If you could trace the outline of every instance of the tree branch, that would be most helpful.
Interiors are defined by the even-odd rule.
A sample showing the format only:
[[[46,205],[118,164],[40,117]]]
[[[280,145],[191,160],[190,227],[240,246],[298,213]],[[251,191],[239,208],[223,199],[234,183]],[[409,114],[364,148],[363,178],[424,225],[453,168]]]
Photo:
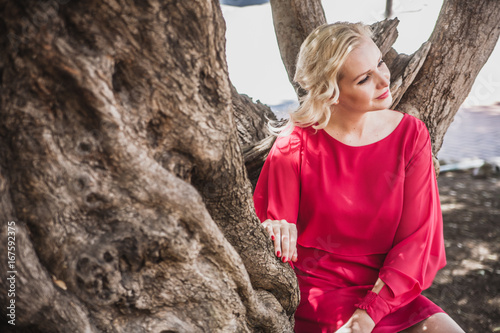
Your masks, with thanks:
[[[312,30],[321,25],[326,23],[324,11],[320,0],[271,0],[271,5],[273,17],[273,21],[281,56],[288,75],[289,80],[299,96],[304,93],[298,90],[300,87],[293,80],[298,52],[302,43]]]
[[[500,1],[490,0],[483,0],[474,2],[463,0],[445,0],[433,32],[429,40],[431,44],[426,58],[421,69],[397,106],[399,110],[409,113],[423,120],[426,124],[430,132],[434,154],[437,154],[442,144],[444,135],[459,108],[469,93],[476,77],[493,50],[498,40],[500,33]]]

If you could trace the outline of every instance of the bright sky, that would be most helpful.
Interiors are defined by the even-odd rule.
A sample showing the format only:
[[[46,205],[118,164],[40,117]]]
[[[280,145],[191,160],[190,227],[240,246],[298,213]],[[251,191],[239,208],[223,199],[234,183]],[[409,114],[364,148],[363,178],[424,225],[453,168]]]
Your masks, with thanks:
[[[237,7],[222,5],[222,9],[227,25],[226,37],[227,41],[227,56],[230,78],[238,91],[269,105],[276,105],[296,99],[294,91],[289,82],[279,52],[273,27],[270,3],[261,5],[242,7]],[[393,47],[399,52],[410,54],[419,48],[421,44],[427,40],[432,32],[442,4],[443,0],[394,0],[394,14],[400,21],[398,28],[399,37]],[[343,21],[355,22],[360,21],[369,24],[384,19],[385,0],[353,0],[349,1],[341,0],[323,0],[323,5],[328,22]],[[482,69],[465,104],[470,105],[486,105],[500,101],[500,46],[497,45],[487,64]]]

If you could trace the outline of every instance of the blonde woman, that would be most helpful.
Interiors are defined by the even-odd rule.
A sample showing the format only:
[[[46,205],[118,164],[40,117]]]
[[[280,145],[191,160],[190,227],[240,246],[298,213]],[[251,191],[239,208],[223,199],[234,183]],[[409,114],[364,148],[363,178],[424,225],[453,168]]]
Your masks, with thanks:
[[[436,178],[432,161],[430,137],[424,123],[413,116],[389,109],[392,99],[389,89],[390,72],[382,59],[381,52],[373,42],[368,27],[361,24],[339,23],[318,27],[301,45],[295,79],[307,92],[298,110],[290,115],[290,119],[276,140],[262,169],[254,195],[256,213],[274,241],[276,255],[294,267],[300,286],[301,300],[295,316],[295,332],[463,332],[457,324],[435,304],[421,294],[432,282],[437,271],[445,265],[442,219]]]

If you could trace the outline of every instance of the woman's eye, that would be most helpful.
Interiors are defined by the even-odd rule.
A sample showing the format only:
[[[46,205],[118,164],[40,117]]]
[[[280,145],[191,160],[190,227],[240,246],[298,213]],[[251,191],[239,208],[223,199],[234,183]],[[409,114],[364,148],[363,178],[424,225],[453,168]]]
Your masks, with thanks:
[[[369,76],[366,76],[364,79],[358,82],[358,85],[360,85],[366,82],[369,78]]]
[[[379,68],[384,62],[384,60],[381,60],[378,65]]]

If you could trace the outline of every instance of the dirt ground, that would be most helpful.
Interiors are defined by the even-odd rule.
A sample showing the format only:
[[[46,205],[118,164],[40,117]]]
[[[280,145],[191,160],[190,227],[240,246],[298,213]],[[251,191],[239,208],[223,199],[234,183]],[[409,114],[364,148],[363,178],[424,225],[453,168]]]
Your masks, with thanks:
[[[439,272],[432,286],[423,293],[445,310],[467,332],[500,332],[500,179],[498,175],[482,178],[474,178],[471,171],[465,172],[450,172],[441,174],[438,179],[444,222],[444,233],[448,265]]]

